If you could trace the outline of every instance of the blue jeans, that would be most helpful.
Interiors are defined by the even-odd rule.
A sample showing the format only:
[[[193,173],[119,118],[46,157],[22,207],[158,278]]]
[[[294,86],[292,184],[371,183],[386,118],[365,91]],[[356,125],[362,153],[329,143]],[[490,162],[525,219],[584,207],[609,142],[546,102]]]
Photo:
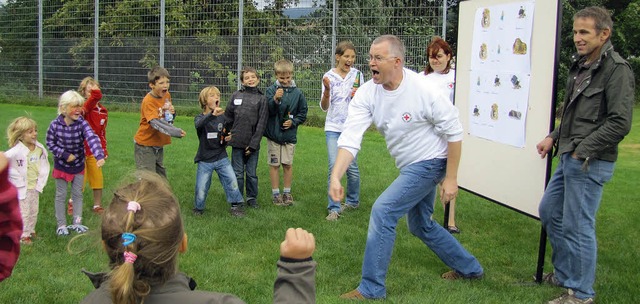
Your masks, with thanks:
[[[596,159],[590,160],[587,172],[582,170],[583,161],[572,158],[568,152],[560,156],[560,161],[553,176],[547,186],[539,206],[540,220],[547,234],[553,250],[552,259],[555,275],[562,286],[573,290],[577,298],[588,298],[596,296],[593,287],[595,279],[597,248],[595,225],[596,214],[601,200],[604,184],[612,178],[615,163]]]
[[[346,173],[347,177],[347,187],[346,204],[356,206],[359,204],[360,182],[359,167],[358,169],[357,159],[354,159],[347,169]],[[325,131],[329,165],[328,166],[328,185],[330,184],[331,172],[336,159],[338,149],[337,145],[337,141],[341,133],[329,131]],[[330,211],[340,212],[341,209],[340,202],[336,202],[331,199],[331,197],[328,197],[328,205],[327,209]]]
[[[259,156],[259,150],[254,151],[249,157],[244,157],[245,150],[241,148],[234,148],[232,150],[232,166],[234,170],[240,193],[244,193],[245,187],[245,171],[246,173],[246,195],[247,201],[258,198],[258,184],[257,167]]]
[[[206,198],[211,184],[211,179],[213,171],[217,172],[220,181],[226,194],[227,202],[232,203],[243,203],[243,197],[239,190],[237,182],[232,168],[228,158],[224,158],[214,162],[207,162],[201,161],[197,163],[197,168],[195,192],[195,208],[199,210],[204,210]]]
[[[425,244],[448,266],[464,276],[475,276],[483,273],[483,269],[475,257],[468,253],[456,239],[444,228],[431,218],[433,212],[436,193],[436,187],[444,177],[446,169],[446,159],[434,159],[415,163],[404,167],[400,170],[400,174],[392,183],[378,198],[372,207],[362,268],[362,279],[358,288],[359,292],[367,298],[386,298],[385,280],[396,236],[396,227],[398,220],[406,214],[409,230]]]

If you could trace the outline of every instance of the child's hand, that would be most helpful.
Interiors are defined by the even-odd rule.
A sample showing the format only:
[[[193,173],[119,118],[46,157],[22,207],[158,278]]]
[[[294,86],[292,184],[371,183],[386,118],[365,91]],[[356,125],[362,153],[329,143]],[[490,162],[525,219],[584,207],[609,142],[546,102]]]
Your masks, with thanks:
[[[284,93],[284,89],[280,87],[280,88],[277,89],[274,96],[274,101],[275,99],[276,103],[279,103]]]
[[[322,79],[325,91],[326,92],[328,93],[330,90],[330,81],[328,77],[323,77],[323,79]]]
[[[315,239],[312,233],[310,233],[305,230],[301,228],[289,228],[286,232],[284,241],[280,244],[280,254],[282,257],[296,259],[305,259],[311,257],[315,249]]]
[[[98,160],[97,159],[96,164],[98,168],[102,167],[105,163],[105,159],[100,159],[102,160]]]
[[[283,124],[283,128],[285,129],[289,129],[292,125],[292,120],[288,119],[290,120],[286,120]]]
[[[181,133],[180,138],[185,137],[186,136],[186,132],[183,130],[181,130]]]
[[[75,159],[76,161],[76,159],[75,155],[71,154],[70,154],[67,159],[66,161],[69,163],[73,162]]]
[[[225,110],[224,109],[220,107],[217,107],[213,110],[212,115],[217,116],[219,116],[225,113]]]

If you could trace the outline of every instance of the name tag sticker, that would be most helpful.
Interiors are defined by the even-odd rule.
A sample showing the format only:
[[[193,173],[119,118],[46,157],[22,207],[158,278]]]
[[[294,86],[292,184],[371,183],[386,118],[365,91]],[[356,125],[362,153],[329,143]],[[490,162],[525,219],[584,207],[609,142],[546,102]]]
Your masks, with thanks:
[[[208,132],[207,135],[207,139],[216,139],[218,136],[218,132]]]
[[[234,99],[234,105],[241,105],[242,103],[242,99]]]

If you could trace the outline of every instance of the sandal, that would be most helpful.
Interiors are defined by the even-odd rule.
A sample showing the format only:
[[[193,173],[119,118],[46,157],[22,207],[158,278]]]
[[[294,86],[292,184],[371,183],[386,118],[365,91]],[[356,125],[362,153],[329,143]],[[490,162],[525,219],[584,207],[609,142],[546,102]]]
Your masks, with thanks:
[[[454,234],[458,234],[460,233],[460,229],[456,226],[449,226],[446,228],[449,233]]]
[[[101,214],[105,211],[104,210],[102,206],[95,205],[97,206],[93,206],[93,212],[97,214]]]

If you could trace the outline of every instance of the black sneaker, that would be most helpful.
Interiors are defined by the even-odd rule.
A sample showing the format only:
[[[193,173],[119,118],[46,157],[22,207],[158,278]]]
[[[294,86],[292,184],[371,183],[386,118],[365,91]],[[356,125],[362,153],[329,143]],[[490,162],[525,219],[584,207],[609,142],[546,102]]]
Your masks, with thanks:
[[[193,215],[196,216],[202,216],[204,212],[204,210],[194,208],[193,211]]]
[[[255,208],[255,209],[259,208],[259,205],[255,199],[250,199],[248,200],[247,201],[247,205],[251,208]]]
[[[235,217],[240,218],[245,216],[245,213],[241,205],[235,205],[237,206],[232,206],[230,210],[231,215]]]

